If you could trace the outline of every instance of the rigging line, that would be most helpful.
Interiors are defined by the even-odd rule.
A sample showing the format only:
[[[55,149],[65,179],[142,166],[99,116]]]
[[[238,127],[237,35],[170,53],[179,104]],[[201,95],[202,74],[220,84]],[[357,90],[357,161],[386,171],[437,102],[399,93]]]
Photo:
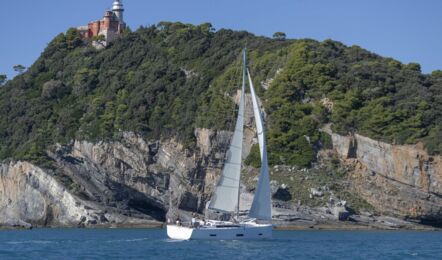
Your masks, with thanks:
[[[183,177],[179,176],[176,176],[180,182],[180,184],[186,184],[190,186],[192,186],[191,180],[192,181],[205,182],[205,178],[197,178],[191,179],[190,177],[188,178]]]
[[[225,117],[227,124],[226,122],[227,129],[224,130],[226,130],[231,132],[235,132],[234,126],[236,123],[236,117],[238,110],[237,106],[236,106],[235,102],[229,102],[230,105],[231,103],[231,113],[229,113],[229,116]],[[224,87],[228,90],[235,85],[232,83],[237,82],[237,81],[239,77],[241,69],[241,67],[237,65],[239,59],[237,58],[235,62],[233,64],[234,68],[233,73],[229,79],[227,86]],[[227,146],[223,149],[219,149],[218,151],[224,154],[226,154],[229,148],[229,146]],[[235,97],[236,93],[235,94],[233,97]],[[241,55],[238,56],[241,57]]]
[[[219,185],[216,187],[222,187],[224,188],[235,189],[236,191],[237,187],[238,186],[225,185]]]
[[[234,64],[235,69],[233,77],[230,78],[231,82],[230,82],[231,84],[230,85],[234,87],[236,92],[234,96],[238,93],[237,90],[236,86],[234,86],[237,81],[237,77],[238,79],[240,75],[240,67],[238,66],[236,66],[236,61]],[[232,118],[231,125],[229,129],[232,129],[233,131],[233,125],[235,124],[236,127],[236,123],[237,115],[239,111],[239,106],[237,109],[237,106],[234,101],[233,103],[232,110],[233,110],[231,114],[233,115]]]
[[[233,211],[229,211],[218,209],[214,207],[208,207],[208,209],[216,211],[222,213],[230,214],[234,213]]]
[[[239,166],[237,165],[241,166],[243,164],[239,163],[226,162],[225,165],[236,165]]]
[[[224,179],[236,181],[240,181],[241,180],[233,177],[225,176],[221,176],[220,179],[223,179],[224,181]]]
[[[236,145],[232,144],[229,146],[237,149],[241,149],[242,148]]]
[[[236,66],[237,61],[236,63],[235,61],[234,66],[235,67],[233,75],[230,79],[228,88],[229,88],[232,81],[236,81],[238,75],[240,75],[240,66]],[[236,123],[238,119],[240,116],[239,114],[238,117],[236,117],[235,116],[236,120],[233,120],[234,117],[231,117],[229,130],[233,128],[232,126],[234,123],[236,128]],[[234,102],[232,102],[233,104],[232,108],[233,112],[232,114],[236,115],[239,110]],[[225,154],[227,153],[232,144],[233,143],[230,143],[223,152]],[[225,167],[227,165],[240,165],[242,164],[237,164],[225,162],[223,167]],[[239,147],[235,146],[232,147],[239,149]],[[244,95],[246,93],[241,93],[241,95]],[[237,132],[235,128],[233,132]],[[220,180],[221,179],[218,179],[218,184]],[[242,51],[240,56],[241,57],[242,55]]]
[[[224,176],[221,178],[235,181],[239,181],[240,179],[233,178],[231,177]],[[224,185],[219,185],[222,186]]]

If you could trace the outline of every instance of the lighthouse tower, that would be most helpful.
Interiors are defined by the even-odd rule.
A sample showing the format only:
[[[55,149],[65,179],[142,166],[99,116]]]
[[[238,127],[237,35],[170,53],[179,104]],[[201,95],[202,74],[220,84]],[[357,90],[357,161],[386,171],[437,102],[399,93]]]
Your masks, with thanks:
[[[77,31],[78,30],[82,39],[88,40],[92,40],[92,45],[98,49],[101,48],[105,48],[107,44],[121,37],[126,27],[123,17],[124,10],[122,0],[113,0],[112,10],[106,10],[103,18],[100,20],[89,22],[88,25],[84,26],[77,27]],[[95,39],[96,36],[104,36],[104,40],[100,39]]]
[[[124,24],[123,15],[124,11],[124,7],[123,6],[122,0],[115,0],[113,3],[112,10],[118,19],[121,24]]]

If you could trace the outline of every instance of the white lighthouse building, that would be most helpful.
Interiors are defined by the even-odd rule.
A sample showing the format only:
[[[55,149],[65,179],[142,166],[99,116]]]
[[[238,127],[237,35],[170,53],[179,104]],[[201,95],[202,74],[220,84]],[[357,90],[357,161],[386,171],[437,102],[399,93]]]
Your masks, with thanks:
[[[113,3],[112,10],[118,19],[119,19],[120,23],[123,23],[124,25],[124,19],[123,17],[124,9],[123,5],[122,0],[115,0]]]

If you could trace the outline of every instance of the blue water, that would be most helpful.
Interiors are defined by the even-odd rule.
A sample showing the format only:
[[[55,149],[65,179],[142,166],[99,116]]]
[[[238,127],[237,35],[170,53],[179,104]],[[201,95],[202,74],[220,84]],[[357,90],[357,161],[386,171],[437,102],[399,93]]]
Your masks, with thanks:
[[[0,231],[0,259],[151,259],[203,259],[207,260],[220,259],[230,260],[237,259],[380,259],[442,259],[442,232],[423,232],[361,231],[274,231],[274,240],[264,241],[174,241],[167,238],[165,230],[159,229],[35,229],[28,231]]]

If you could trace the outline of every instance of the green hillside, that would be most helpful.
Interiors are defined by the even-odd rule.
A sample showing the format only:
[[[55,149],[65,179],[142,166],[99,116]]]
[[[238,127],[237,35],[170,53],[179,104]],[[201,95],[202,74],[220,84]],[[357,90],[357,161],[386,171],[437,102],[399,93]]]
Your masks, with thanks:
[[[330,144],[329,137],[319,131],[323,124],[332,122],[332,129],[342,134],[357,133],[379,140],[397,144],[411,144],[422,141],[430,153],[440,153],[442,149],[442,71],[436,71],[429,75],[422,74],[418,63],[402,64],[396,60],[379,56],[356,46],[349,47],[331,40],[320,42],[312,40],[278,40],[255,36],[249,33],[222,29],[215,32],[209,23],[197,26],[163,22],[157,25],[128,33],[105,50],[98,51],[82,42],[74,29],[57,36],[48,46],[37,61],[23,74],[18,76],[0,88],[0,159],[12,158],[29,160],[42,164],[48,162],[44,151],[56,143],[67,143],[74,139],[84,139],[94,141],[119,139],[122,131],[133,131],[149,139],[176,137],[189,147],[193,148],[195,127],[218,129],[233,129],[236,108],[232,98],[239,86],[241,76],[240,53],[244,46],[248,47],[250,68],[257,87],[263,82],[272,82],[267,90],[259,87],[257,91],[261,97],[267,114],[268,140],[271,164],[294,164],[305,167],[315,160],[317,150]],[[257,151],[255,147],[247,163],[256,164]]]

